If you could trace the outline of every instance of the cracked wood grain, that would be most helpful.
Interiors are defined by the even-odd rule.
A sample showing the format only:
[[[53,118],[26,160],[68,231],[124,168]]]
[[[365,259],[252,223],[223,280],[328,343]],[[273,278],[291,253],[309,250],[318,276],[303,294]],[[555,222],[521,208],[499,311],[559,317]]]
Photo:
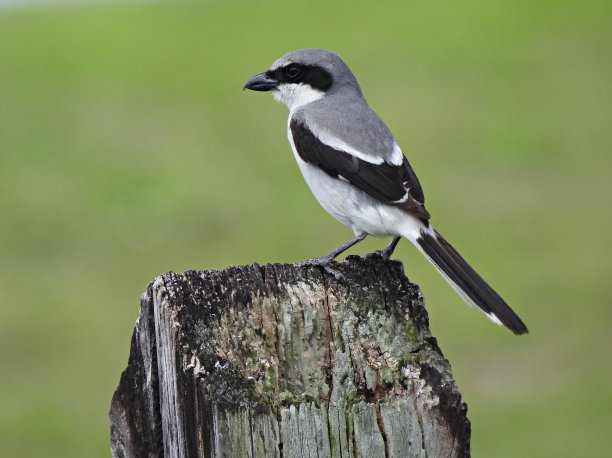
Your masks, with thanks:
[[[132,338],[130,357],[111,404],[111,450],[114,457],[464,457],[469,456],[470,423],[448,365],[430,331],[419,289],[405,278],[401,263],[370,256],[365,258],[351,257],[336,267],[346,278],[346,283],[340,283],[317,268],[280,265],[230,267],[221,271],[189,271],[182,274],[168,273],[153,280],[142,297],[140,314]]]

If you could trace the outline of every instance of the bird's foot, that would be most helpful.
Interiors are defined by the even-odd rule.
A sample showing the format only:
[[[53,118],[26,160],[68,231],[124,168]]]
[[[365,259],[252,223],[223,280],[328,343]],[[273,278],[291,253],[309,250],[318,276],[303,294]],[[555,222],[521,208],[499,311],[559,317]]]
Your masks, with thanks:
[[[337,281],[341,282],[346,283],[346,279],[344,275],[340,272],[332,267],[331,266],[332,260],[333,262],[333,257],[325,256],[321,258],[309,259],[297,265],[301,267],[306,266],[318,266],[323,268],[326,272],[334,277]]]
[[[385,249],[383,250],[378,250],[370,253],[366,255],[366,257],[379,258],[380,258],[385,261],[387,261],[391,258],[393,251],[394,250]]]
[[[394,251],[395,247],[394,246],[390,246],[382,250],[378,250],[370,253],[365,257],[380,258],[385,261],[388,261],[391,257]]]
[[[391,256],[391,253],[388,253],[387,250],[375,250],[377,251],[373,251],[370,253],[366,254],[366,258],[379,258],[383,260],[384,261],[388,261]]]
[[[380,257],[382,260],[387,261],[390,259],[401,237],[395,237],[391,243],[383,250],[379,250],[369,254],[368,257]]]

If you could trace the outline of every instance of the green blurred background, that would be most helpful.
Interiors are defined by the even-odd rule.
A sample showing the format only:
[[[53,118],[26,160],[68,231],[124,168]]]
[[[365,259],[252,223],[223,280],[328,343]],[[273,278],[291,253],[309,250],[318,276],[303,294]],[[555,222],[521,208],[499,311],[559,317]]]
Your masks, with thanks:
[[[612,4],[607,1],[538,1],[272,2],[273,1],[100,2],[96,5],[51,5],[0,9],[0,457],[100,457],[109,455],[108,407],[128,355],[131,332],[139,310],[139,298],[149,281],[162,272],[218,268],[234,264],[296,261],[323,254],[352,235],[319,208],[302,180],[286,140],[286,109],[265,95],[241,91],[244,82],[287,51],[309,46],[337,51],[354,70],[371,105],[384,118],[421,178],[435,226],[499,289],[530,327],[531,335],[518,338],[467,307],[409,244],[403,241],[395,255],[424,292],[433,332],[451,363],[473,425],[472,450],[477,457],[609,457],[612,429],[611,178],[612,69],[610,23]],[[385,246],[386,240],[370,240],[351,251],[360,254]]]

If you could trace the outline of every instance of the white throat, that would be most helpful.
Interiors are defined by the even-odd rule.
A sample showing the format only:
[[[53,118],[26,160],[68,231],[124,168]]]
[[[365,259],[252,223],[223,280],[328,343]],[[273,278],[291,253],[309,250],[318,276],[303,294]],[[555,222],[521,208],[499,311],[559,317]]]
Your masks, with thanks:
[[[296,84],[294,83],[289,84],[285,83],[280,85],[273,93],[274,98],[287,106],[291,113],[299,108],[322,98],[325,94],[324,92],[314,89],[309,85],[300,83]]]

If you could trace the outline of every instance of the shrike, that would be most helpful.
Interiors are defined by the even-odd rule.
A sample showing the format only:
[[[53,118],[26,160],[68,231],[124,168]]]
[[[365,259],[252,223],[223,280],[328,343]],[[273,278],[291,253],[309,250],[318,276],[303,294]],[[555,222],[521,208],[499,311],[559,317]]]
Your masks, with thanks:
[[[461,297],[470,305],[478,308],[494,323],[505,326],[516,334],[528,333],[527,327],[507,304],[430,224],[430,215],[424,205],[424,193],[414,171],[387,127],[368,105],[354,76],[342,59],[334,53],[317,49],[306,49],[289,53],[275,61],[268,70],[253,77],[243,87],[255,91],[272,91],[274,97],[289,108],[288,137],[295,157],[307,184],[322,207],[336,219],[353,230],[355,237],[321,258],[307,261],[306,264],[322,266],[333,274],[338,274],[329,264],[337,256],[369,235],[380,237],[393,237],[393,241],[381,254],[389,259],[401,237],[408,239],[423,253]]]

